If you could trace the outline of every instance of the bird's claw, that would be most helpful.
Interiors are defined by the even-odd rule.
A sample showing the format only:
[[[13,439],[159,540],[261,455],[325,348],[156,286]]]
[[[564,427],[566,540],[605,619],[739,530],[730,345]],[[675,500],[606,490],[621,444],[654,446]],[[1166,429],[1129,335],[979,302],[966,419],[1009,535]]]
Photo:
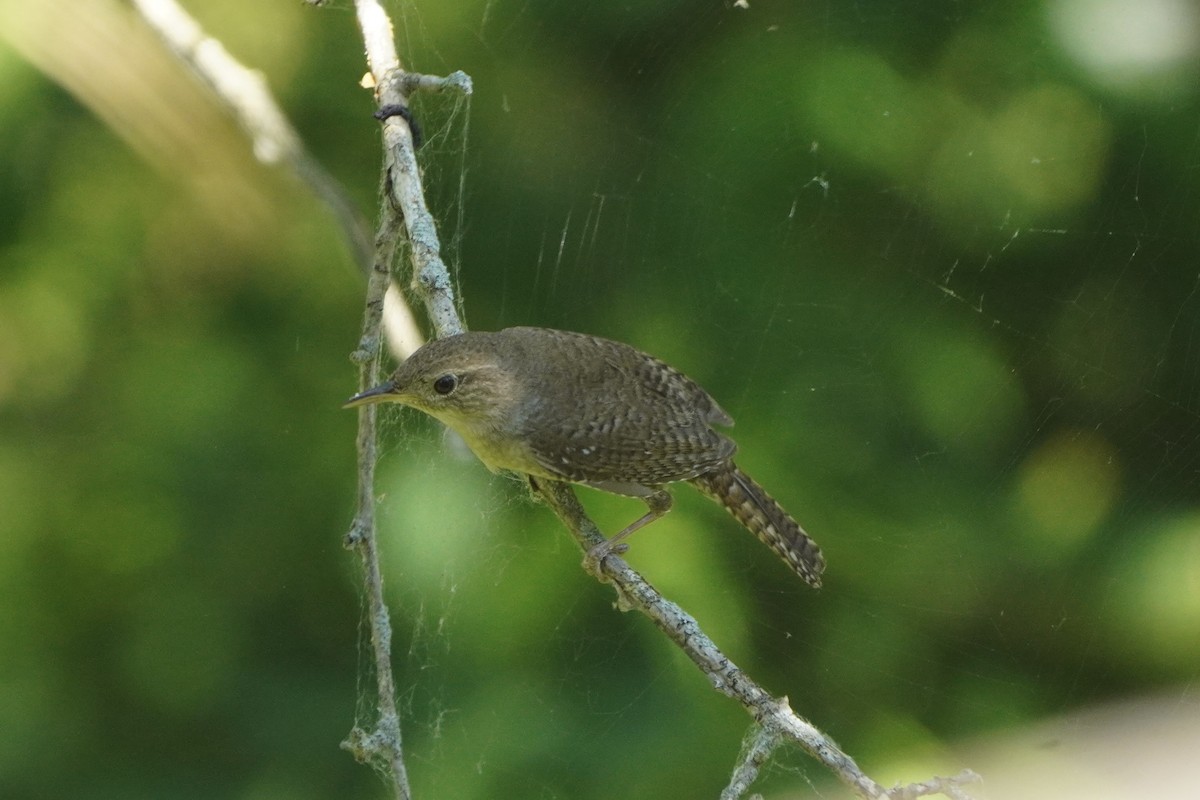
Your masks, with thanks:
[[[610,539],[594,546],[587,551],[583,560],[583,566],[588,572],[597,573],[604,559],[610,555],[621,555],[628,551],[629,545],[623,542],[613,543]]]

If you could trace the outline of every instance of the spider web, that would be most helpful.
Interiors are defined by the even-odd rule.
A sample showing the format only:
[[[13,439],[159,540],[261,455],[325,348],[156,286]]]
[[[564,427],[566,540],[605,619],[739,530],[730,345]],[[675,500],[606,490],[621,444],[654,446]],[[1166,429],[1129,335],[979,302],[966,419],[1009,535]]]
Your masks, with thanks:
[[[988,3],[830,3],[605,10],[485,3],[459,25],[480,48],[471,67],[446,41],[447,22],[408,14],[409,46],[432,62],[473,71],[482,96],[471,111],[471,149],[455,151],[453,124],[427,161],[427,182],[455,187],[442,202],[471,327],[541,324],[625,339],[695,376],[738,421],[739,460],[814,534],[829,556],[828,587],[811,596],[717,509],[677,487],[675,512],[632,539],[631,561],[699,618],[721,645],[865,762],[902,781],[965,766],[946,752],[951,743],[1163,690],[1191,697],[1200,647],[1200,520],[1196,507],[1200,422],[1200,306],[1196,212],[1195,8],[1180,3],[1065,0],[1004,9]],[[406,715],[431,766],[414,768],[444,794],[580,796],[583,791],[662,796],[692,774],[673,752],[714,752],[714,767],[689,788],[720,786],[746,722],[704,691],[689,667],[582,578],[549,513],[525,502],[520,485],[492,478],[432,426],[396,411],[395,451],[385,457],[389,529],[408,631]],[[642,512],[638,505],[585,491],[584,501],[610,533]],[[799,756],[776,767],[779,786],[822,781]],[[656,767],[632,785],[598,765],[647,757]],[[587,754],[556,745],[576,735],[590,744]],[[451,778],[448,764],[476,764]]]

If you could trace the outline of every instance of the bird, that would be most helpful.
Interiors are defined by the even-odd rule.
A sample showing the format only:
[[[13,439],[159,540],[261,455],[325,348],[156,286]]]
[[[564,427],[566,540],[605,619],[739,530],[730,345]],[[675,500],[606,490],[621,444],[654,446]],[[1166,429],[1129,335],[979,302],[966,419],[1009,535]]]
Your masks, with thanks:
[[[538,327],[511,327],[496,331],[471,331],[429,341],[401,363],[387,381],[354,395],[345,404],[346,409],[382,402],[397,402],[420,410],[455,430],[488,469],[571,483],[643,500],[648,511],[589,554],[597,559],[624,548],[624,539],[667,513],[674,503],[666,485],[685,481],[723,506],[809,585],[819,588],[825,561],[818,545],[777,501],[735,464],[736,443],[713,426],[731,427],[733,420],[699,384],[663,361],[622,342],[574,332]]]

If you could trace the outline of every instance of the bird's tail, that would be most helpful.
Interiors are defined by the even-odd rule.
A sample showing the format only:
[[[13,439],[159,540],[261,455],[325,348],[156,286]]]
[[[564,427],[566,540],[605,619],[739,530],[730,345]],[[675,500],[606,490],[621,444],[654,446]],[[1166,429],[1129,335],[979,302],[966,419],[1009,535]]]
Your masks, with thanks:
[[[819,547],[790,515],[760,486],[730,461],[726,466],[693,478],[689,481],[706,495],[720,503],[742,524],[785,561],[801,578],[815,588],[819,588],[825,563]]]

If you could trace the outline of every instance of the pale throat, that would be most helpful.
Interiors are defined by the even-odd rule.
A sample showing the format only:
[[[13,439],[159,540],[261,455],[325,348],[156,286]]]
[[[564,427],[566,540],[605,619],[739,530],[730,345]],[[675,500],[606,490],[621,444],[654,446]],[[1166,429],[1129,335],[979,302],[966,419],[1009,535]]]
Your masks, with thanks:
[[[527,443],[527,437],[516,435],[512,428],[519,426],[522,405],[519,387],[508,373],[498,368],[486,371],[486,377],[476,378],[488,381],[489,403],[483,408],[466,409],[452,406],[426,410],[433,416],[459,434],[475,454],[492,472],[507,470],[545,477],[555,477],[541,466]]]
[[[438,419],[460,435],[473,452],[491,471],[508,470],[544,477],[553,477],[539,465],[523,438],[507,435],[495,425],[495,420],[486,416],[474,416],[457,414],[447,409],[435,414]]]

